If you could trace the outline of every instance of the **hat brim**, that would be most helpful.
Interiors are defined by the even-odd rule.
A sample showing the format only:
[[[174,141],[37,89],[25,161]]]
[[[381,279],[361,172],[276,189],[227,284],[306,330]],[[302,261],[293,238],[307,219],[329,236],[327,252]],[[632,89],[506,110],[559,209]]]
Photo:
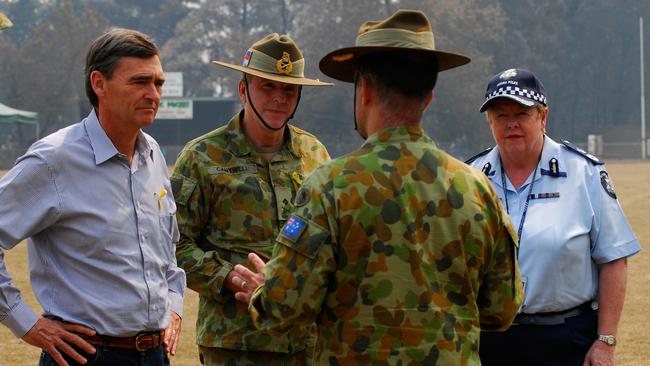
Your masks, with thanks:
[[[496,95],[488,99],[484,102],[480,108],[480,113],[484,112],[498,99],[502,98],[506,98],[511,100],[525,107],[529,108],[533,107],[538,104],[540,104],[540,102],[520,96],[514,95],[509,95],[506,94],[502,95]]]
[[[320,60],[319,65],[320,70],[326,75],[334,79],[346,82],[354,82],[354,77],[356,69],[356,63],[359,57],[369,54],[381,52],[388,52],[411,53],[431,54],[436,56],[438,61],[438,68],[437,72],[448,70],[469,63],[470,59],[464,55],[435,50],[397,47],[386,47],[368,46],[366,47],[349,47],[336,50],[329,53]]]
[[[297,77],[286,75],[280,75],[258,70],[243,66],[228,63],[220,61],[212,61],[212,63],[244,73],[270,80],[290,84],[308,86],[330,86],[334,85],[333,83],[323,82],[317,79],[313,79],[302,77]]]

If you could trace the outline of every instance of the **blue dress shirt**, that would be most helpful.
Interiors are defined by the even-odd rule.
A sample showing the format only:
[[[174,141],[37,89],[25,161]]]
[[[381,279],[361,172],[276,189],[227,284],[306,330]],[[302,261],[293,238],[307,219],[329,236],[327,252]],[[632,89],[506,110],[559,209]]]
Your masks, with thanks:
[[[179,236],[175,216],[176,207],[171,192],[166,163],[155,140],[139,131],[134,157],[130,166],[126,156],[118,152],[100,125],[95,112],[91,111],[88,117],[79,123],[60,130],[36,142],[6,175],[0,179],[0,297],[0,321],[11,329],[17,337],[22,337],[39,318],[23,301],[4,265],[2,249],[10,249],[25,238],[29,238],[29,263],[32,288],[44,310],[44,314],[90,327],[102,335],[131,336],[139,332],[165,329],[168,325],[170,310],[182,316],[182,304],[185,287],[185,273],[176,265],[175,246]]]
[[[519,245],[519,262],[521,275],[524,281],[525,300],[520,311],[527,313],[554,312],[570,309],[591,300],[596,300],[598,292],[598,265],[635,254],[640,250],[640,245],[633,232],[612,189],[609,194],[601,172],[605,172],[604,165],[597,165],[585,157],[545,136],[543,150],[536,174],[532,173],[519,189],[515,189],[506,175],[503,183],[501,176],[501,165],[498,147],[473,161],[471,165],[483,171],[492,182],[505,208],[505,193],[507,197],[510,218],[518,231],[524,211],[526,212]],[[525,207],[529,193],[533,195],[526,211]],[[528,192],[534,174],[535,176],[532,192]]]

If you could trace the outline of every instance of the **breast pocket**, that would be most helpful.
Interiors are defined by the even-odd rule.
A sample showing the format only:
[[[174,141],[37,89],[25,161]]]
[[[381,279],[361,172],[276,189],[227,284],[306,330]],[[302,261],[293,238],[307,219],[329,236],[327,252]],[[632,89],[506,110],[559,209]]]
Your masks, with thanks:
[[[211,178],[215,187],[215,196],[210,200],[214,203],[211,208],[212,231],[220,236],[217,240],[228,242],[256,242],[268,240],[272,234],[270,205],[272,197],[270,192],[264,187],[255,174],[230,174],[222,173],[213,175]]]
[[[172,260],[175,256],[175,245],[179,238],[179,233],[175,217],[176,211],[176,207],[173,199],[170,198],[162,200],[160,207],[158,218],[159,223],[160,243],[166,256],[166,260]]]

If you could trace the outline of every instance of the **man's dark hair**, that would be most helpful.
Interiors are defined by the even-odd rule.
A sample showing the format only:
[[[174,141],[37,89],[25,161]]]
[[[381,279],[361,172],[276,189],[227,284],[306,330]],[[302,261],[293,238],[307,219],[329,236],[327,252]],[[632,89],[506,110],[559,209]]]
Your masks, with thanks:
[[[435,86],[437,79],[438,62],[435,55],[398,52],[387,51],[364,56],[359,59],[357,65],[357,77],[363,77],[369,80],[377,91],[382,101],[389,102],[394,94],[420,102],[424,101],[429,93]]]
[[[152,38],[147,35],[137,31],[123,28],[116,28],[100,36],[93,42],[88,50],[86,57],[85,72],[85,87],[87,96],[93,107],[98,108],[99,101],[91,86],[90,74],[96,70],[100,72],[106,77],[110,79],[119,62],[122,57],[134,57],[146,59],[159,55],[159,50]]]

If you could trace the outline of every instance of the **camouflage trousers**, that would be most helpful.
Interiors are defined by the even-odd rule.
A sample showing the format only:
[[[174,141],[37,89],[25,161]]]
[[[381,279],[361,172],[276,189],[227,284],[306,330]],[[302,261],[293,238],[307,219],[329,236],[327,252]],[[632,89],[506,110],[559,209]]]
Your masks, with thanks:
[[[274,352],[236,350],[221,348],[199,346],[199,356],[201,364],[207,366],[258,366],[262,365],[267,366],[282,366],[286,365],[297,366],[308,366],[312,365],[310,358],[305,350],[293,354]]]

